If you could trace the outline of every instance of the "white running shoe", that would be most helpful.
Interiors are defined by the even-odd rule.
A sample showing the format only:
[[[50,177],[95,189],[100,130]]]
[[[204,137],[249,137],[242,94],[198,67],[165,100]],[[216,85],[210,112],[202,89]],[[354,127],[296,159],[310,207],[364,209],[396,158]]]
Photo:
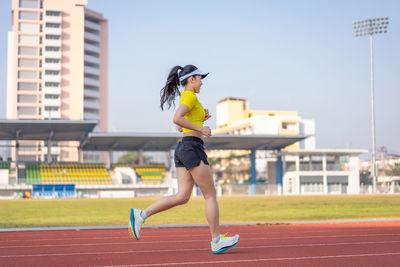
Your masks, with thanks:
[[[211,247],[212,253],[217,254],[219,254],[225,251],[234,247],[239,243],[240,239],[239,235],[236,234],[236,235],[232,237],[228,237],[224,236],[227,234],[223,234],[225,235],[221,235],[220,238],[219,242],[215,243],[211,241]]]
[[[136,240],[139,240],[140,236],[139,234],[142,226],[144,223],[144,221],[140,215],[141,211],[141,210],[131,208],[130,213],[129,222],[129,226],[128,226],[131,237]]]

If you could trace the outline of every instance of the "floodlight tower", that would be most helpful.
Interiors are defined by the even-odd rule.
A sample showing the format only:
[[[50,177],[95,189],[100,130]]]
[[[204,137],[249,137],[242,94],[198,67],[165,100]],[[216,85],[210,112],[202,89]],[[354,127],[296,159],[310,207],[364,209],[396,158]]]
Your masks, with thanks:
[[[387,33],[387,27],[389,23],[389,17],[382,17],[378,18],[369,19],[354,21],[353,24],[353,28],[355,32],[355,37],[367,35],[371,36],[370,37],[370,57],[371,79],[371,113],[372,135],[372,165],[373,187],[373,192],[376,193],[376,181],[377,177],[376,172],[376,156],[375,133],[375,122],[374,99],[374,91],[373,58],[373,35],[378,34]]]

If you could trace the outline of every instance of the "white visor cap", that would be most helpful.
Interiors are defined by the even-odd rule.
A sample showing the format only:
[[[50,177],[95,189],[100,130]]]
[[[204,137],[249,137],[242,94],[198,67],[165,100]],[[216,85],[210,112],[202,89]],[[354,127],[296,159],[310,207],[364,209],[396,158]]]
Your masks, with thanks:
[[[195,70],[179,78],[180,82],[181,82],[187,78],[192,76],[199,75],[200,75],[202,79],[206,77],[209,73],[207,71],[207,73],[202,71],[198,69]]]

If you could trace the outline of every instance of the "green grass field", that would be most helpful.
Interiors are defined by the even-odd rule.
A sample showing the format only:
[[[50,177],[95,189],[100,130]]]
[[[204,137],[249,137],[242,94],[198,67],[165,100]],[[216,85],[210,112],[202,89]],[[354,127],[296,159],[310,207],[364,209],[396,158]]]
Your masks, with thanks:
[[[396,195],[350,196],[284,196],[280,197],[260,196],[218,197],[220,208],[220,223],[271,223],[293,221],[307,221],[353,219],[400,218],[400,196]],[[125,225],[128,221],[128,215],[130,207],[144,208],[159,198],[135,198],[133,199],[87,199],[31,200],[24,199],[16,200],[0,200],[0,228],[11,228],[61,226]],[[186,204],[153,216],[145,224],[196,224],[207,223],[204,214],[204,200],[200,197],[194,197]]]

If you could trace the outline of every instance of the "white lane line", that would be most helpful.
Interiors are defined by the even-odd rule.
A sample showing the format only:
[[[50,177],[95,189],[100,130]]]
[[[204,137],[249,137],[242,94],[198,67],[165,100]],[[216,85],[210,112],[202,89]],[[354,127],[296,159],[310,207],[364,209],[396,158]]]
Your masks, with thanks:
[[[116,239],[128,237],[128,234],[112,235],[111,236],[103,235],[100,232],[96,234],[86,235],[86,237],[57,238],[27,239],[16,239],[0,240],[0,244],[2,243],[15,242],[29,242],[52,241],[50,240],[59,241],[75,240],[96,239]],[[274,229],[268,228],[267,231],[237,231],[241,234],[258,235],[265,233],[273,236],[290,232],[295,232],[296,234],[321,233],[332,233],[332,230],[298,231],[296,231],[300,229],[288,229],[284,231],[275,231]],[[370,229],[351,229],[341,230],[340,233],[342,233],[348,230],[352,233],[357,232],[364,232],[377,231],[380,229],[372,228]],[[158,234],[156,235],[146,235],[143,237],[150,238],[176,237],[176,235],[170,233],[176,233],[172,231],[167,235]],[[203,236],[209,233],[208,229],[204,234],[188,235],[184,235],[187,237],[194,237]],[[67,237],[71,235],[66,234],[64,235],[55,235],[58,237],[63,236]],[[182,232],[175,232],[181,234],[182,236]],[[102,238],[97,236],[102,235]],[[44,236],[39,234],[38,234],[38,236]],[[228,232],[234,232],[233,230]],[[222,232],[224,232],[222,227]],[[1,238],[1,232],[0,235]]]
[[[24,243],[29,242],[52,241],[57,241],[80,240],[91,240],[114,239],[120,239],[129,237],[129,234],[119,235],[105,236],[100,233],[96,234],[85,237],[57,238],[28,239],[22,239],[0,240],[0,244],[2,243],[17,242],[22,242]],[[277,235],[287,233],[293,231],[281,231],[277,232],[270,229],[268,229],[272,231],[257,232],[251,231],[252,232],[244,231],[238,231],[240,235],[248,234],[249,235],[258,235],[265,233],[272,239]],[[144,238],[157,238],[172,237],[176,238],[176,235],[171,234],[167,235],[157,234],[159,235],[145,235]],[[321,231],[315,230],[317,231],[307,231],[295,232],[295,234],[303,234],[314,233],[312,234],[321,233],[332,233],[332,230],[326,231]],[[363,233],[371,231],[378,231],[378,229],[372,229],[368,230],[362,229],[349,229],[351,233],[357,232],[361,232]],[[185,235],[185,237],[201,237],[209,233],[208,231],[203,234],[189,235]],[[57,235],[57,237],[64,236],[70,236],[68,235]],[[339,232],[343,234],[346,230]],[[182,232],[179,232],[179,235],[182,236]],[[102,238],[97,236],[102,235]],[[234,232],[233,230],[229,232]]]
[[[172,249],[146,250],[136,250],[117,251],[95,252],[86,252],[64,253],[59,253],[37,254],[9,255],[4,255],[0,256],[0,258],[9,258],[32,257],[38,257],[61,256],[91,255],[108,254],[120,254],[143,253],[166,253],[175,252],[194,251],[198,251],[211,250],[208,246],[207,248]],[[351,242],[329,243],[296,244],[274,245],[248,246],[240,246],[240,249],[252,249],[277,248],[300,247],[308,247],[331,246],[358,245],[384,244],[400,243],[400,240],[396,240],[394,241],[378,241],[356,242]]]
[[[182,265],[187,265],[208,264],[212,264],[235,263],[257,262],[276,261],[300,260],[326,259],[339,258],[364,257],[388,256],[400,255],[400,252],[395,252],[393,253],[384,253],[362,254],[350,254],[338,255],[316,256],[294,257],[272,258],[250,259],[246,259],[213,261],[186,262],[165,263],[151,264],[144,264],[122,265],[111,265],[114,267],[125,267],[148,266],[159,266]],[[99,267],[112,267],[110,266],[96,266]]]
[[[139,245],[142,244],[148,244],[171,243],[183,243],[204,242],[208,242],[210,239],[201,239],[189,240],[166,240],[144,241],[137,241],[131,240],[131,242],[107,243],[86,243],[78,244],[80,243],[72,244],[55,244],[33,245],[27,245],[5,246],[0,246],[0,248],[4,249],[8,248],[12,249],[13,248],[29,248],[52,247],[68,247],[72,246],[77,247],[77,246],[104,245],[115,245],[122,244],[120,245],[131,244]],[[321,236],[317,236],[283,237],[270,237],[248,238],[243,239],[247,241],[260,240],[280,240],[303,239],[326,238],[342,238],[365,237],[390,236],[400,236],[400,234],[369,234],[365,235],[341,235]],[[94,239],[103,239],[101,238],[91,238]],[[123,238],[128,239],[127,236]]]

